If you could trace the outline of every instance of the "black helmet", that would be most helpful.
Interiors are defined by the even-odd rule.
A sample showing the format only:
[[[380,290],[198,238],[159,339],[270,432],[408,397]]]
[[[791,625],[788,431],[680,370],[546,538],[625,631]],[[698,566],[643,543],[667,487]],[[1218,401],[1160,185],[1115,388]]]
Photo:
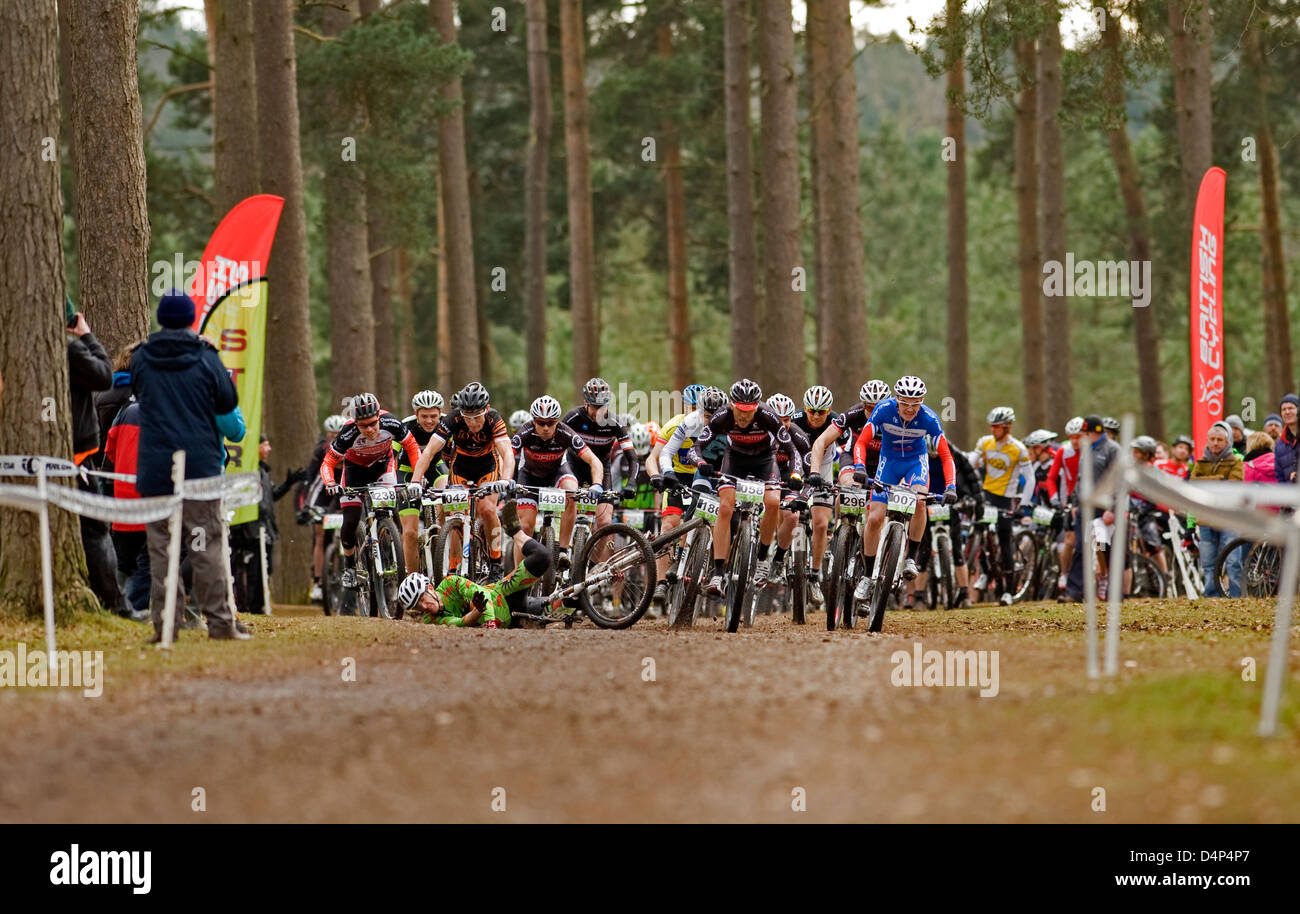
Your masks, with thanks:
[[[612,395],[610,386],[603,378],[593,377],[586,382],[583,389],[584,398],[586,403],[592,406],[605,406],[611,401]]]
[[[458,408],[463,412],[477,412],[486,408],[489,402],[489,394],[486,388],[478,381],[467,384],[458,394]]]
[[[715,413],[725,408],[727,401],[726,394],[717,387],[707,387],[699,396],[699,407],[706,412],[711,413]]]
[[[380,411],[380,404],[376,395],[369,392],[364,392],[353,397],[351,402],[353,419],[368,419],[378,415]]]
[[[736,381],[730,388],[730,398],[733,404],[740,407],[757,405],[762,399],[761,387],[753,381],[747,378]]]
[[[1195,447],[1193,440],[1187,435],[1179,435],[1173,440],[1173,445],[1182,444],[1188,445],[1187,446],[1194,451]]]

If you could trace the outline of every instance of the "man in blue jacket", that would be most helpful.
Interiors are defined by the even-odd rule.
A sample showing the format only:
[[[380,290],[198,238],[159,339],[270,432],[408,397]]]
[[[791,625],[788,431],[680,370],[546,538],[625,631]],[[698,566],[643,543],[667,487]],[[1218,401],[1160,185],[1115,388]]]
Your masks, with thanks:
[[[191,329],[195,319],[195,303],[186,295],[175,290],[162,297],[156,314],[162,328],[137,349],[131,363],[131,386],[141,409],[136,488],[142,497],[172,494],[172,453],[182,449],[186,454],[185,479],[199,479],[222,475],[225,452],[217,417],[236,409],[238,393],[215,348]],[[237,630],[228,597],[230,569],[224,560],[223,529],[220,500],[185,500],[183,504],[183,539],[189,547],[193,571],[193,597],[206,618],[210,638],[246,640],[249,636]],[[156,642],[161,638],[169,532],[166,519],[146,525],[151,571],[151,603]],[[175,631],[179,632],[184,616],[184,593],[178,582],[175,609]]]

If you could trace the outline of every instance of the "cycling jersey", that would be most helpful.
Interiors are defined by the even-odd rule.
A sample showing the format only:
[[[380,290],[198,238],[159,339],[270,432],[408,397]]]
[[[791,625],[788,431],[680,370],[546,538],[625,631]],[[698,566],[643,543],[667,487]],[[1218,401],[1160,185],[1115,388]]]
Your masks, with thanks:
[[[805,411],[798,411],[792,418],[791,425],[800,429],[807,437],[810,443],[817,441],[826,430],[833,425],[840,428],[836,421],[840,415],[832,411],[828,415],[825,422],[819,427],[813,427]],[[835,456],[836,445],[825,449],[820,467],[812,467],[809,463],[810,457],[805,454],[805,463],[809,472],[817,472],[828,478],[832,475]],[[844,430],[835,443],[839,446],[845,446],[851,434],[848,430]]]
[[[1072,443],[1067,442],[1061,448],[1057,449],[1045,483],[1051,500],[1056,502],[1060,497],[1058,493],[1063,491],[1066,498],[1073,493],[1078,480],[1079,462],[1079,453]]]
[[[512,618],[508,599],[514,595],[517,603],[522,603],[519,597],[538,580],[539,576],[530,572],[526,565],[521,562],[507,579],[493,584],[478,584],[467,578],[456,574],[447,575],[435,588],[441,604],[441,610],[435,617],[425,613],[424,622],[442,625],[463,626],[467,624],[464,618],[471,610],[474,595],[481,592],[484,596],[485,602],[482,614],[476,622],[468,623],[479,627],[494,619],[501,628],[509,627]]]
[[[485,413],[483,424],[478,431],[471,431],[461,411],[457,409],[443,416],[434,434],[443,439],[452,450],[453,455],[463,455],[469,457],[483,457],[492,454],[495,441],[502,438],[510,439],[506,424],[497,411],[490,408]]]
[[[558,423],[553,436],[547,439],[538,434],[534,424],[531,420],[522,426],[511,440],[511,444],[521,464],[521,469],[526,466],[525,472],[532,476],[541,477],[549,476],[565,459],[567,453],[571,448],[579,460],[584,452],[589,450],[586,442],[576,431],[563,422]]]
[[[781,451],[776,454],[777,468],[783,480],[788,480],[789,475],[794,472],[802,476],[808,470],[808,461],[811,448],[811,443],[807,435],[792,421],[788,431],[794,445],[794,450],[797,454],[797,459],[792,461],[790,456]]]
[[[921,404],[915,417],[909,421],[902,419],[896,398],[890,398],[878,403],[854,443],[854,464],[862,467],[879,430],[879,462],[875,476],[876,480],[886,485],[929,483],[926,435],[931,436],[943,468],[945,487],[955,486],[955,469],[949,445],[937,416],[929,407]]]
[[[874,409],[868,410],[863,404],[859,404],[842,413],[834,416],[832,420],[838,427],[845,431],[840,440],[843,449],[855,452],[857,443],[862,431],[870,419]],[[881,434],[878,426],[874,426],[872,436],[866,442],[861,462],[869,476],[874,474],[879,462],[881,443]]]
[[[696,410],[688,414],[679,414],[675,416],[660,429],[656,442],[663,445],[660,454],[657,472],[661,473],[675,472],[690,475],[695,473],[695,465],[688,461],[690,449],[694,442],[694,437],[703,423],[703,415]]]
[[[737,425],[734,409],[725,409],[714,415],[710,421],[702,427],[689,451],[689,458],[697,467],[706,460],[700,454],[717,437],[726,435],[728,439],[727,453],[753,457],[783,452],[788,458],[797,458],[791,435],[771,409],[761,405],[755,410],[749,425]]]
[[[386,411],[381,411],[379,415],[378,436],[372,439],[364,436],[354,421],[349,421],[337,435],[326,451],[319,472],[326,485],[335,485],[334,467],[343,461],[345,471],[348,466],[378,470],[382,468],[395,469],[394,441],[401,445],[412,467],[419,456],[419,451],[414,437],[409,430],[397,417]]]
[[[991,434],[982,437],[976,442],[975,449],[978,461],[985,468],[984,491],[1011,499],[1019,497],[1023,493],[1031,494],[1036,483],[1027,448],[1015,436],[1007,435],[1000,444]]]
[[[437,424],[433,430],[427,431],[419,424],[415,416],[410,416],[402,420],[415,439],[421,452],[438,430]],[[399,453],[399,479],[404,482],[409,481],[413,473],[415,463],[405,460]],[[440,474],[439,464],[443,463],[441,453],[427,474],[435,476]],[[394,441],[394,449],[398,450],[399,444]]]
[[[593,418],[585,406],[573,409],[561,420],[579,436],[603,464],[607,476],[614,450],[618,448],[632,460],[634,466],[639,464],[626,430],[613,416],[606,413],[603,418]],[[590,470],[583,461],[582,464],[574,463],[575,470],[581,474],[584,469]]]
[[[1059,448],[1049,448],[1043,458],[1032,465],[1035,478],[1034,499],[1037,504],[1049,505],[1051,498],[1051,492],[1047,484],[1047,480],[1050,475],[1056,452]]]

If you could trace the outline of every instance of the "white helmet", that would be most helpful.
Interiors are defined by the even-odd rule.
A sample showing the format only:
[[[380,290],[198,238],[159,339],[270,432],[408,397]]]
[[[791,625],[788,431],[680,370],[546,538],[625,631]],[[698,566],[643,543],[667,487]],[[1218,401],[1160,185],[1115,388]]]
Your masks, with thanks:
[[[635,452],[639,456],[643,456],[649,453],[652,443],[652,437],[648,428],[643,423],[634,423],[628,431],[629,438]]]
[[[347,422],[348,418],[340,414],[332,414],[325,419],[323,425],[324,429],[327,433],[335,435],[339,433]]]
[[[859,402],[875,404],[887,399],[892,395],[888,384],[882,380],[874,379],[865,383],[861,388],[859,394]]]
[[[402,581],[398,589],[397,600],[404,609],[409,611],[414,607],[421,596],[430,587],[430,578],[419,572],[412,572]]]
[[[1023,442],[1026,446],[1031,447],[1039,446],[1047,444],[1057,438],[1057,434],[1050,430],[1042,428],[1033,431],[1024,438]]]
[[[412,397],[411,406],[413,410],[426,409],[431,409],[435,408],[441,410],[444,406],[444,402],[440,393],[432,390],[421,390]]]
[[[923,380],[915,376],[902,376],[895,382],[894,391],[896,397],[912,399],[923,399],[926,395],[927,389]]]
[[[530,413],[533,418],[546,420],[559,419],[562,413],[562,408],[558,400],[548,395],[542,395],[534,400],[530,407]]]
[[[1015,420],[1014,410],[1009,407],[995,407],[988,413],[987,420],[988,425],[1005,424],[1012,424]]]
[[[528,411],[522,410],[517,410],[510,415],[508,422],[511,431],[516,431],[521,428],[530,421],[530,415]]]
[[[803,396],[803,404],[805,409],[816,410],[829,410],[833,404],[833,395],[829,388],[821,385],[817,385],[807,389]]]
[[[780,393],[776,393],[767,399],[767,405],[779,417],[792,417],[796,408],[792,399]]]
[[[1082,434],[1084,427],[1084,421],[1082,417],[1076,416],[1068,421],[1065,426],[1065,433],[1067,436],[1071,435]]]

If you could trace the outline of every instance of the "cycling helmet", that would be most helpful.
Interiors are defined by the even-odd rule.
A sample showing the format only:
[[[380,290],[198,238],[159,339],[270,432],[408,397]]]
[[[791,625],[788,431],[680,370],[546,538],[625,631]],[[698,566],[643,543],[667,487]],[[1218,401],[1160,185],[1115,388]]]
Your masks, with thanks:
[[[456,410],[460,408],[460,392],[458,391],[452,395],[449,406],[452,410]]]
[[[1102,419],[1102,425],[1105,430],[1110,431],[1119,431],[1120,427],[1120,421],[1111,416],[1107,416]]]
[[[708,387],[699,395],[699,407],[706,412],[711,414],[716,413],[725,408],[727,404],[727,395],[717,387]]]
[[[521,428],[530,421],[530,415],[529,411],[523,410],[516,410],[509,416],[508,423],[511,431],[516,431]]]
[[[1150,436],[1144,434],[1133,439],[1131,446],[1132,448],[1140,451],[1147,456],[1153,456],[1157,448],[1157,442]]]
[[[693,406],[698,403],[698,397],[705,389],[704,385],[698,384],[690,384],[683,389],[682,396],[684,402]]]
[[[653,441],[653,437],[645,425],[641,423],[637,423],[632,425],[628,432],[630,441],[635,452],[639,456],[645,456],[650,451]]]
[[[465,412],[475,413],[486,409],[490,399],[488,390],[478,381],[467,384],[459,393],[459,409]]]
[[[1185,444],[1194,451],[1195,447],[1193,440],[1189,436],[1183,435],[1179,435],[1174,440],[1173,445],[1181,444]]]
[[[987,417],[987,422],[989,425],[1010,424],[1014,423],[1015,419],[1014,409],[1007,407],[995,407],[989,413]]]
[[[777,393],[768,398],[767,405],[779,417],[792,417],[796,409],[795,403],[788,397],[781,393]]]
[[[366,392],[353,397],[351,403],[352,415],[354,419],[367,419],[377,416],[380,411],[380,402],[374,393]]]
[[[875,404],[887,399],[892,395],[889,386],[886,382],[876,379],[864,383],[859,392],[859,401],[865,404]],[[922,390],[924,393],[924,385],[922,384]]]
[[[586,404],[594,406],[605,406],[611,401],[612,397],[610,386],[603,378],[593,377],[584,384],[583,393]]]
[[[325,431],[332,435],[338,434],[342,429],[348,420],[346,417],[340,414],[334,414],[327,417],[324,421],[323,426]]]
[[[444,404],[442,396],[438,392],[431,390],[423,390],[418,392],[412,397],[411,406],[413,410],[434,408],[442,410]]]
[[[1071,435],[1082,434],[1084,430],[1084,421],[1083,417],[1077,416],[1067,422],[1065,426],[1065,432],[1067,436]]]
[[[660,439],[660,428],[657,423],[650,421],[645,423],[646,428],[650,434],[652,444]]]
[[[404,609],[408,611],[414,608],[422,594],[427,590],[431,583],[429,578],[420,572],[413,572],[406,576],[399,586],[397,596],[397,601]]]
[[[753,381],[747,378],[736,381],[730,388],[730,398],[733,404],[739,408],[755,408],[762,399],[761,387]]]
[[[1024,438],[1023,443],[1029,447],[1042,446],[1056,439],[1057,435],[1055,432],[1041,428],[1031,432]]]
[[[816,410],[829,410],[833,403],[833,395],[828,387],[817,385],[807,389],[803,396],[803,405],[805,409]]]
[[[927,389],[923,380],[914,376],[903,376],[896,381],[894,387],[895,397],[913,399],[923,399],[927,393]]]
[[[556,399],[548,395],[542,395],[532,402],[529,412],[534,419],[552,420],[558,420],[562,414],[562,407]]]

